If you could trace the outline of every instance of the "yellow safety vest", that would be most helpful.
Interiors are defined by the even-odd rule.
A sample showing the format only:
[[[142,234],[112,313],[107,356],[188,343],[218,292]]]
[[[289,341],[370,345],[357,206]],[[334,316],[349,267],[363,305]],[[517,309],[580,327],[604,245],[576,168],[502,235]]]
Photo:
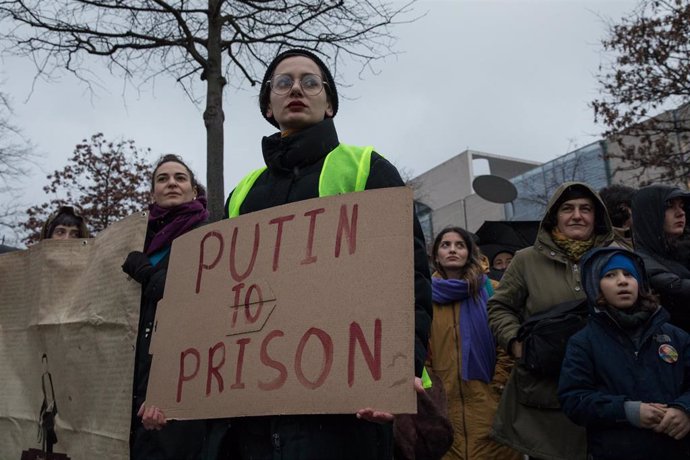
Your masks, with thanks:
[[[424,389],[428,389],[432,387],[432,381],[430,377],[426,368],[425,366],[421,377],[422,383]]]
[[[373,150],[373,146],[361,147],[339,144],[336,148],[327,154],[321,172],[319,180],[319,197],[330,196],[364,190],[370,171],[371,154]],[[242,179],[235,188],[228,203],[228,215],[230,219],[239,216],[241,206],[255,182],[267,168],[265,166],[251,172]]]

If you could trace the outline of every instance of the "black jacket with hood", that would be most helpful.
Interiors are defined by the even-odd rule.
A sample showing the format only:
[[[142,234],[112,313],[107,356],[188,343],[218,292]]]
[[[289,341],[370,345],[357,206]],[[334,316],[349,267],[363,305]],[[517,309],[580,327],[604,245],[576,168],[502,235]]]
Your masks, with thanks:
[[[663,228],[667,201],[680,196],[690,202],[690,194],[675,187],[663,185],[652,185],[640,189],[635,195],[632,202],[633,222],[633,239],[636,252],[642,256],[651,287],[660,297],[660,303],[671,315],[671,323],[690,333],[690,273],[688,251],[682,244],[673,247],[668,244]],[[688,228],[686,223],[686,234]]]
[[[635,335],[640,337],[635,341],[607,311],[596,306],[602,269],[614,255],[622,253],[635,260],[641,277],[639,289],[649,291],[648,282],[639,256],[621,248],[600,248],[591,251],[584,256],[581,262],[582,283],[588,299],[590,314],[588,325],[569,340],[559,382],[559,397],[564,411],[575,423],[586,426],[589,458],[593,460],[643,460],[655,458],[674,459],[690,459],[690,436],[678,441],[665,434],[657,433],[650,429],[638,428],[628,421],[623,404],[627,401],[656,402],[690,412],[690,336],[679,328],[668,324],[669,315],[662,307],[658,308]],[[677,359],[663,360],[659,350],[661,346],[672,346],[677,352]]]
[[[595,210],[593,247],[609,246],[613,240],[612,226],[604,205],[598,196],[586,183],[568,182],[561,185],[554,193],[549,202],[534,245],[516,252],[492,298],[488,300],[489,322],[499,344],[506,350],[511,350],[511,343],[516,339],[522,322],[533,315],[544,312],[561,303],[585,298],[580,278],[579,263],[570,259],[564,250],[557,245],[552,236],[552,229],[557,226],[558,208],[572,186],[586,192],[593,202]],[[547,460],[582,460],[586,459],[585,430],[571,422],[560,409],[557,393],[557,383],[554,379],[535,374],[518,360],[504,390],[494,421],[492,435],[494,439],[532,457]]]

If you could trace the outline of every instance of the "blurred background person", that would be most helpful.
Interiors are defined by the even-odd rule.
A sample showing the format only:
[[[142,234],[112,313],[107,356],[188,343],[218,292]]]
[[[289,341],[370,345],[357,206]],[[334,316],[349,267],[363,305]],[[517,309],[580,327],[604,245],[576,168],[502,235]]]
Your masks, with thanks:
[[[632,199],[636,191],[634,188],[620,184],[613,184],[599,190],[599,194],[605,205],[613,226],[615,240],[620,246],[630,250],[633,250],[632,233],[632,226],[633,222],[632,215]]]
[[[50,216],[44,224],[40,236],[40,240],[49,239],[58,239],[62,240],[66,239],[89,238],[90,234],[86,225],[86,221],[77,211],[73,206],[63,206]]]
[[[482,253],[488,257],[489,267],[488,275],[491,279],[499,281],[517,251],[533,245],[536,239],[539,228],[539,221],[485,221],[475,233],[479,240],[477,243]]]
[[[635,195],[632,202],[633,224],[633,239],[636,252],[641,255],[653,289],[660,297],[660,303],[671,315],[670,323],[690,332],[690,253],[687,224],[687,212],[690,201],[690,193],[672,186],[662,185],[651,185],[641,188]]]
[[[505,271],[508,267],[512,260],[514,253],[510,251],[501,251],[494,256],[492,260],[492,268],[498,270]]]
[[[491,260],[491,264],[489,273],[489,277],[493,280],[500,281],[505,271],[508,267],[512,261],[514,254],[512,250],[507,249],[505,250],[500,250],[493,256]]]

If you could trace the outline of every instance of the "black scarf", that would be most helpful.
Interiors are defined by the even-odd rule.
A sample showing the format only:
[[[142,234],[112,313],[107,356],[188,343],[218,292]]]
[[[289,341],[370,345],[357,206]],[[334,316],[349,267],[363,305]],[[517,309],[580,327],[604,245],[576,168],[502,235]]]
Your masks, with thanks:
[[[639,304],[629,309],[618,309],[609,305],[605,306],[606,311],[619,326],[626,331],[633,331],[638,329],[648,321],[653,312],[649,310],[642,309]]]

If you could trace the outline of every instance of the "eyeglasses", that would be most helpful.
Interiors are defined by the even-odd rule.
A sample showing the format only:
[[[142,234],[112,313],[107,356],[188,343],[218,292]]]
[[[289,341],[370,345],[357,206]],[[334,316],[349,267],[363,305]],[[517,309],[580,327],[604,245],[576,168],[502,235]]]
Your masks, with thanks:
[[[315,96],[321,93],[324,89],[324,85],[328,85],[320,76],[313,74],[304,74],[299,81],[300,87],[305,94],[311,96]],[[266,84],[269,84],[273,92],[278,95],[285,95],[289,93],[294,85],[295,80],[291,75],[285,74],[278,74],[273,76],[271,80]]]

